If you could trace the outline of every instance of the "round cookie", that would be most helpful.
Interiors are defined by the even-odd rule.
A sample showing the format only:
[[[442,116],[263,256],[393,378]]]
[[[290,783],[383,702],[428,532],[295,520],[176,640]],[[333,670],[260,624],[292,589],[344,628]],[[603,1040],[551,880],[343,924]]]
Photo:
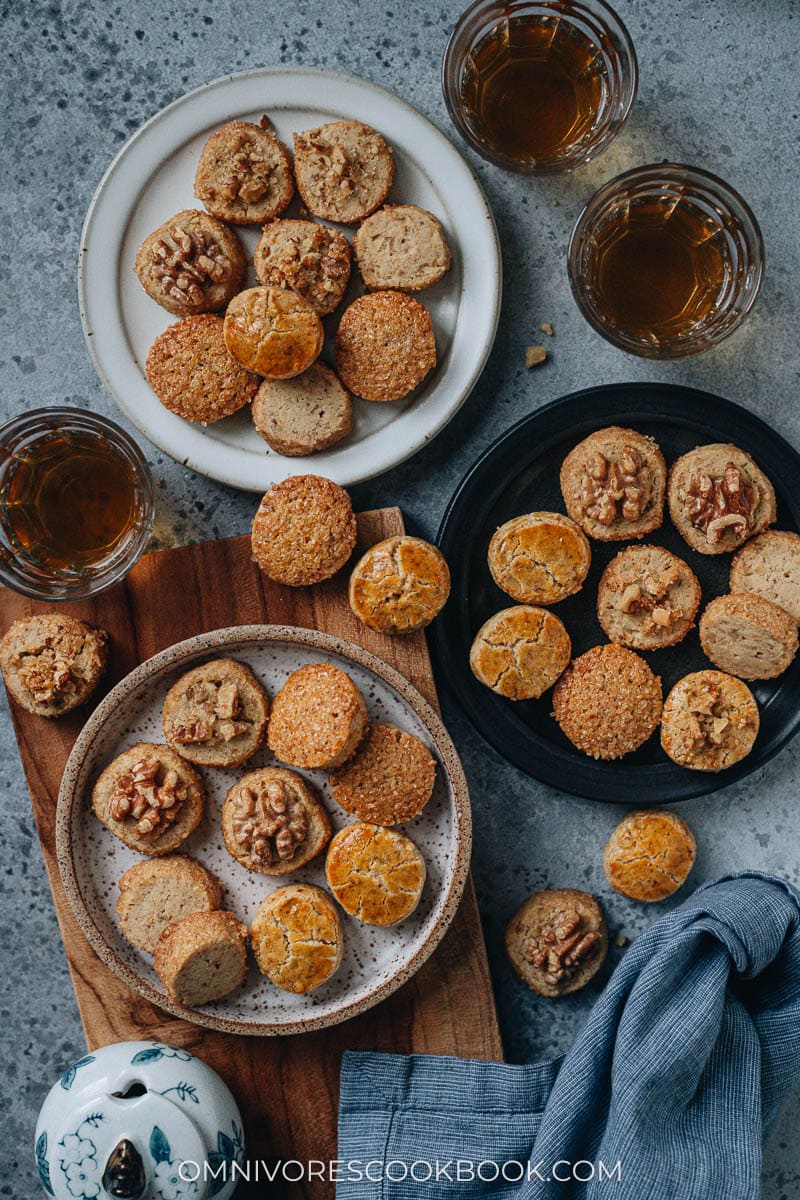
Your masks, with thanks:
[[[231,300],[224,317],[224,339],[229,353],[246,368],[268,378],[284,379],[293,377],[308,369],[321,352],[325,333],[318,314],[303,297],[288,289],[262,286],[243,290]]]
[[[662,710],[661,681],[639,655],[616,644],[596,646],[573,661],[558,681],[553,694],[554,715],[563,733],[582,752],[596,759],[613,760],[632,752],[648,740],[659,724]]]
[[[706,608],[699,622],[700,641],[705,654],[720,670],[747,680],[774,679],[789,667],[798,649],[798,631],[794,619],[779,606],[755,594],[738,593],[715,597]]]
[[[345,672],[331,663],[312,663],[292,671],[274,699],[268,726],[268,745],[276,757],[294,767],[331,770],[342,765],[352,756],[366,734],[369,722],[367,708],[360,691]]]
[[[93,788],[92,807],[96,815],[109,830],[129,847],[145,855],[164,855],[174,850],[199,826],[204,810],[205,794],[201,778],[191,765],[167,745],[139,743],[122,752],[102,772]]]
[[[674,645],[686,637],[693,626],[701,597],[699,582],[689,566],[681,559],[661,547],[648,545],[633,545],[621,551],[605,568],[598,587],[597,610],[599,622],[610,641],[638,650],[653,650]]]
[[[218,878],[195,860],[181,854],[139,861],[121,876],[116,910],[122,931],[128,941],[142,950],[152,954],[161,935],[168,926],[195,912],[210,912],[221,908],[223,889]]]
[[[225,344],[222,318],[212,314],[203,314],[185,318],[171,325],[156,338],[149,350],[145,368],[151,387],[164,407],[186,420],[207,425],[237,412],[253,399],[260,381],[258,376],[242,367],[229,353]]]
[[[265,225],[254,254],[254,269],[259,282],[265,285],[291,289],[309,302],[321,317],[331,313],[342,300],[350,278],[351,264],[350,243],[341,232],[308,220],[280,219]]]
[[[426,878],[425,862],[417,847],[409,838],[395,830],[373,824],[359,823],[346,826],[336,834],[330,844],[326,859],[326,876],[333,895],[345,911],[365,924],[380,926],[393,926],[405,920],[417,909]]]
[[[591,552],[588,540],[580,528],[569,518],[559,513],[533,512],[509,520],[497,529],[490,541],[487,558],[490,571],[497,586],[520,603],[550,605],[578,592],[582,586],[591,565]]]
[[[0,640],[0,666],[8,692],[19,705],[32,714],[50,718],[62,716],[85,702],[94,690],[105,669],[108,655],[107,634],[65,614],[45,613],[15,620]]]
[[[414,819],[420,814],[432,796],[436,775],[436,763],[428,748],[416,737],[390,724],[376,723],[371,726],[353,758],[330,774],[329,783],[332,797],[345,811],[363,821],[390,826]]]
[[[183,210],[172,217],[146,238],[137,252],[135,269],[141,283],[148,295],[167,311],[181,317],[202,313],[214,313],[225,307],[243,285],[246,271],[246,260],[240,241],[234,232],[210,215],[198,210]]]
[[[550,998],[556,998],[579,990],[587,984],[600,968],[607,954],[608,938],[606,923],[599,902],[590,894],[574,889],[555,889],[536,892],[524,902],[507,927],[505,941],[507,955],[516,972],[532,991]]]
[[[498,694],[515,701],[538,698],[554,685],[569,663],[571,654],[571,640],[561,620],[545,609],[532,606],[513,606],[500,611],[489,618],[477,632],[470,651],[470,668],[477,679]]]
[[[288,206],[295,191],[290,155],[264,116],[260,125],[238,120],[229,122],[211,134],[201,152],[194,184],[194,194],[215,218],[237,224],[260,224],[275,217]]]
[[[796,622],[800,624],[800,535],[785,531],[769,530],[756,536],[737,552],[732,562],[730,580],[730,592],[735,593],[745,592],[758,595],[776,604],[789,613]]]
[[[332,481],[316,475],[292,476],[272,486],[263,497],[252,524],[251,541],[253,558],[269,578],[278,583],[293,587],[309,586],[330,578],[348,561],[355,547],[357,534],[356,521],[348,494]]]
[[[284,875],[308,863],[327,845],[333,831],[327,813],[311,786],[299,775],[283,768],[267,767],[247,773],[227,793],[222,809],[222,831],[227,851],[249,871],[270,876]]]
[[[433,214],[414,205],[385,206],[360,224],[354,240],[354,251],[365,286],[371,290],[393,289],[414,292],[433,286],[443,278],[451,264],[451,254],[440,223]]]
[[[382,136],[369,126],[357,120],[341,120],[293,135],[294,145],[294,165],[298,191],[307,209],[316,216],[331,221],[350,224],[360,221],[379,208],[389,193],[394,177],[393,152]]]
[[[386,402],[403,398],[421,383],[436,364],[436,348],[430,316],[424,306],[414,298],[399,291],[381,291],[359,297],[343,313],[335,339],[335,355],[338,374],[350,391],[366,400],[377,402]]]
[[[198,666],[180,677],[167,693],[163,707],[162,724],[165,740],[184,758],[199,765],[227,768],[239,766],[250,758],[263,744],[269,710],[269,699],[262,685],[246,665],[230,659],[217,659]]]
[[[309,455],[331,447],[349,435],[353,427],[352,399],[333,370],[317,360],[303,373],[287,380],[263,380],[257,390],[252,407],[253,422],[258,433],[275,452],[291,457]]]
[[[661,726],[661,745],[668,756],[679,765],[695,770],[716,772],[727,768],[742,760],[750,753],[758,733],[760,722],[759,711],[754,697],[745,682],[728,674],[714,670],[704,670],[686,675],[674,685],[664,704]]]
[[[749,455],[732,444],[716,443],[698,447],[679,458],[671,468],[668,491],[670,516],[678,531],[691,548],[705,555],[717,555],[732,552],[776,520],[776,500],[773,486]]]
[[[656,811],[640,811],[628,813],[616,827],[605,848],[603,859],[604,872],[611,887],[627,898],[648,903],[664,900],[680,888],[685,881],[695,861],[697,844],[688,825],[675,813],[661,809]]]
[[[398,535],[381,541],[370,547],[357,563],[350,577],[348,595],[350,606],[355,615],[370,628],[388,634],[403,634],[415,631],[429,625],[445,605],[450,593],[450,573],[446,560],[438,548],[423,540],[409,535]]]
[[[290,884],[275,889],[261,903],[250,929],[251,942],[259,970],[274,984],[283,990],[301,995],[316,990],[335,974],[342,960],[344,940],[341,919],[334,903],[322,888],[307,884]]]
[[[560,470],[560,484],[568,515],[592,538],[602,541],[639,539],[662,525],[666,479],[666,465],[660,449],[654,440],[633,430],[614,426],[596,431],[577,445],[566,457]]]
[[[169,996],[186,1007],[193,1008],[222,999],[244,982],[247,974],[247,927],[232,913],[223,911],[193,913],[166,928],[158,940],[154,953],[154,968]]]

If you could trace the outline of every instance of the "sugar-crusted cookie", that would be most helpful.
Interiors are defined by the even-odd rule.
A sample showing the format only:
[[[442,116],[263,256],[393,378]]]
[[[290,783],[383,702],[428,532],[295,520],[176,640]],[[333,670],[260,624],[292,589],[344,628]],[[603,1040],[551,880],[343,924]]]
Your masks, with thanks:
[[[621,551],[607,566],[599,582],[597,602],[598,619],[610,641],[638,650],[652,650],[674,645],[682,640],[693,626],[701,597],[700,585],[691,568],[681,559],[661,547],[648,545],[633,545]]]
[[[150,385],[164,407],[186,420],[207,425],[237,412],[253,399],[261,378],[245,368],[230,355],[225,344],[222,318],[212,314],[202,314],[185,318],[171,325],[156,338],[149,350],[145,368]]]
[[[662,709],[661,681],[639,655],[619,645],[610,644],[595,647],[573,661],[558,681],[553,694],[553,706],[556,719],[565,736],[582,752],[596,759],[613,760],[634,751],[648,739],[659,725]]]
[[[750,753],[758,733],[760,721],[758,706],[752,693],[743,681],[721,671],[704,670],[689,674],[675,684],[664,703],[661,726],[661,744],[668,756],[679,765],[695,770],[720,772],[740,761]]]
[[[253,522],[251,536],[253,558],[268,577],[277,582],[293,587],[313,585],[331,577],[347,562],[355,547],[357,535],[356,521],[348,494],[332,481],[316,475],[292,476],[272,486],[263,497]]]
[[[94,786],[92,797],[92,810],[110,831],[132,849],[147,855],[162,855],[175,850],[198,826],[203,816],[205,795],[201,778],[191,765],[167,745],[139,743],[122,752],[103,771]]]
[[[675,813],[661,809],[656,811],[640,811],[628,813],[616,827],[605,848],[603,859],[604,872],[611,888],[630,899],[651,903],[661,901],[672,895],[685,881],[695,861],[697,844],[688,825]]]
[[[450,594],[450,573],[446,560],[438,548],[423,540],[409,535],[396,535],[371,546],[356,564],[350,577],[348,595],[351,609],[362,622],[376,631],[391,634],[403,634],[428,626],[444,606]]]
[[[298,994],[306,994],[319,988],[333,976],[341,963],[344,941],[341,919],[334,903],[323,889],[310,884],[290,884],[275,889],[262,901],[251,927],[250,937],[258,968],[272,983],[283,990]]]
[[[660,449],[654,440],[634,430],[614,426],[597,431],[579,443],[566,457],[560,471],[561,488],[568,515],[577,522],[588,536],[601,541],[638,539],[660,527],[662,522],[666,481],[666,466]]]
[[[331,663],[312,663],[292,671],[274,699],[268,727],[268,745],[277,758],[293,767],[331,770],[342,765],[352,756],[366,734],[369,722],[367,708],[360,691],[345,672]]]
[[[431,798],[436,778],[436,761],[426,746],[414,735],[389,724],[377,723],[371,725],[361,744],[351,759],[330,774],[329,783],[332,797],[344,810],[363,821],[383,825],[393,825],[414,819],[420,814]]]
[[[588,539],[576,523],[560,513],[534,512],[516,517],[506,522],[496,530],[490,541],[487,556],[490,571],[497,586],[519,603],[550,605],[556,603],[580,590],[591,565],[591,551]]]
[[[195,912],[210,912],[221,908],[223,889],[218,878],[194,859],[178,854],[140,861],[121,875],[116,910],[122,931],[128,941],[142,950],[152,954],[161,935],[168,926]]]
[[[223,328],[225,343],[230,354],[247,369],[269,378],[284,379],[293,377],[308,369],[320,353],[324,339],[322,323],[315,309],[301,296],[287,289],[264,286],[251,288],[239,293],[231,300],[225,315]]]
[[[257,279],[264,285],[291,289],[308,301],[321,317],[331,313],[342,300],[350,278],[351,264],[350,243],[341,232],[308,220],[280,219],[267,224],[263,230],[254,254],[254,266]]]
[[[155,945],[154,968],[168,994],[172,999],[190,1009],[224,998],[243,983],[247,973],[247,927],[232,913],[223,911],[193,913],[166,928]]]
[[[371,290],[393,289],[415,292],[434,285],[444,277],[451,265],[451,254],[441,224],[433,214],[414,205],[385,206],[360,224],[354,240],[354,251],[365,286]]]
[[[504,609],[490,617],[477,632],[470,651],[470,667],[477,679],[495,692],[512,700],[524,700],[537,698],[554,685],[569,663],[571,654],[571,640],[562,622],[552,613],[540,607],[520,605]]]
[[[330,448],[349,435],[353,428],[352,398],[333,370],[317,360],[303,373],[286,380],[263,379],[256,393],[252,407],[252,415],[255,429],[274,451],[292,457],[309,455]]]
[[[671,469],[668,490],[670,515],[680,534],[693,549],[707,555],[730,553],[776,520],[776,500],[773,486],[748,453],[731,444],[716,443],[698,447],[679,458]]]
[[[418,300],[400,291],[381,291],[359,297],[343,313],[335,339],[335,354],[337,370],[342,380],[351,392],[369,401],[386,402],[404,397],[421,383],[436,364],[436,349],[432,325],[428,312]]]
[[[275,217],[287,207],[294,193],[294,181],[289,153],[264,117],[260,125],[238,120],[229,122],[211,134],[202,150],[195,177],[194,194],[214,217],[237,224],[260,224]]]
[[[180,317],[201,313],[214,313],[225,307],[241,288],[245,278],[246,261],[242,245],[234,232],[209,214],[198,210],[183,210],[173,216],[146,238],[137,252],[135,270],[144,289],[153,300],[168,311]]]
[[[790,614],[795,621],[800,623],[800,535],[787,531],[769,530],[755,537],[737,552],[732,562],[730,580],[730,592],[735,593],[745,592],[758,595],[778,605]]]
[[[334,837],[329,846],[326,861],[326,876],[333,895],[345,911],[365,924],[381,926],[395,925],[408,918],[417,908],[425,882],[426,870],[424,859],[412,840],[396,830],[373,824],[359,823],[344,827]]]
[[[567,995],[584,987],[598,971],[607,954],[608,938],[606,923],[599,902],[590,894],[574,889],[555,889],[536,892],[524,902],[507,927],[505,938],[506,951],[513,967],[524,983],[536,993],[551,998]]]
[[[389,193],[394,177],[393,152],[382,136],[369,126],[357,120],[342,120],[294,134],[294,164],[298,190],[307,209],[316,216],[327,220],[349,224],[358,222],[379,208]]]
[[[236,767],[247,761],[263,743],[269,710],[269,699],[263,687],[248,666],[231,659],[216,659],[194,668],[179,678],[168,691],[163,707],[162,724],[165,739],[183,758],[203,766]]]
[[[308,863],[327,845],[333,831],[328,814],[311,785],[294,771],[276,767],[268,767],[246,773],[228,792],[222,807],[222,831],[228,853],[250,871],[271,876],[284,875]]]
[[[738,593],[715,597],[704,610],[699,623],[700,640],[704,653],[720,670],[747,680],[771,679],[781,674],[791,665],[798,648],[798,632],[794,618],[777,605],[756,594]]]
[[[0,665],[8,692],[21,707],[36,715],[55,718],[73,710],[87,700],[99,682],[107,663],[107,634],[65,614],[45,613],[19,619],[10,626],[0,642]]]

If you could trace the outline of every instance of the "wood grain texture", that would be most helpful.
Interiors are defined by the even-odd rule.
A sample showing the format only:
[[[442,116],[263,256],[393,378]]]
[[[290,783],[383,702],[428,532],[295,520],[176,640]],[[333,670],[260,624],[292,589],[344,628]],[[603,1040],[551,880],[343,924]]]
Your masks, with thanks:
[[[440,946],[415,977],[390,998],[360,1017],[323,1031],[289,1037],[257,1038],[221,1034],[175,1019],[132,992],[97,958],[74,920],[65,897],[55,861],[54,829],[57,793],[66,759],[88,713],[85,709],[54,722],[31,716],[11,702],[14,723],[75,993],[89,1049],[118,1040],[154,1038],[182,1046],[203,1058],[224,1077],[236,1096],[243,1113],[250,1158],[330,1159],[335,1157],[340,1059],[344,1049],[378,1049],[402,1053],[419,1052],[501,1060],[502,1050],[474,890],[470,879],[461,907]],[[393,638],[371,631],[355,619],[346,601],[346,573],[312,589],[289,589],[270,583],[251,561],[249,537],[239,537],[146,555],[124,582],[91,601],[65,605],[62,609],[108,631],[112,639],[106,690],[141,661],[173,643],[211,629],[240,624],[277,623],[316,628],[359,643],[401,671],[437,709],[437,698],[424,634]],[[359,551],[404,529],[399,509],[383,509],[358,516]],[[13,619],[50,608],[0,587],[0,621],[4,631]],[[316,1200],[333,1196],[333,1185],[314,1180],[295,1189],[296,1194]]]

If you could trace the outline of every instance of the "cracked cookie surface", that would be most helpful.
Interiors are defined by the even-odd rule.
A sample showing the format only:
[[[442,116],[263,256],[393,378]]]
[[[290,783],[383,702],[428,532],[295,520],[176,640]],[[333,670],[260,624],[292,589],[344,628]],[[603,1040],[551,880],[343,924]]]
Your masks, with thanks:
[[[223,330],[226,347],[233,358],[249,370],[267,378],[284,379],[294,377],[309,368],[322,350],[324,333],[320,317],[310,303],[297,293],[284,288],[261,286],[244,290],[234,296],[225,313]]]
[[[349,583],[348,596],[351,609],[362,622],[376,631],[391,634],[405,634],[427,626],[439,613],[448,599],[450,591],[450,573],[446,560],[438,548],[423,540],[409,535],[399,535],[384,540],[369,548],[354,567]]]
[[[0,665],[7,688],[14,700],[29,712],[53,719],[71,711],[86,701],[98,683],[107,663],[107,634],[65,614],[46,613],[18,619],[7,630],[0,643]]]
[[[229,122],[211,134],[201,152],[194,183],[195,195],[215,218],[237,224],[260,224],[275,217],[287,207],[294,193],[294,181],[289,153],[264,118],[261,125],[238,120]]]
[[[130,847],[145,855],[162,855],[176,849],[198,826],[203,816],[205,796],[202,780],[194,768],[169,746],[152,743],[138,743],[122,752],[103,770],[92,790],[92,809],[108,830]]]
[[[352,224],[362,220],[379,208],[389,193],[394,177],[394,162],[392,150],[383,137],[371,127],[357,120],[341,120],[293,135],[294,147],[294,164],[298,190],[307,209],[316,216],[331,221]]]
[[[180,677],[167,693],[163,707],[162,724],[165,739],[183,758],[203,766],[236,767],[247,761],[263,743],[269,711],[269,700],[262,685],[246,665],[230,659],[217,659],[198,666]]]
[[[515,701],[537,698],[554,685],[569,663],[571,652],[571,642],[565,627],[558,617],[545,609],[533,606],[519,605],[502,610],[488,619],[476,634],[470,652],[470,667],[476,678],[498,694]]]
[[[406,920],[417,908],[426,879],[426,867],[422,855],[411,839],[395,830],[383,826],[361,822],[345,827],[336,834],[330,844],[326,859],[326,877],[334,897],[347,912],[365,924],[380,926],[391,926]]]
[[[634,812],[627,814],[615,829],[605,848],[603,866],[608,882],[614,890],[631,899],[646,902],[656,902],[671,896],[685,881],[695,861],[696,843],[690,828],[677,814],[664,810]]]
[[[664,704],[661,727],[661,744],[668,756],[681,765],[695,770],[718,771],[734,765],[749,754],[758,733],[760,721],[758,706],[751,691],[743,681],[721,671],[706,670],[688,674],[677,682],[670,692]]]
[[[566,457],[560,470],[560,482],[567,513],[589,537],[602,541],[638,539],[662,525],[666,482],[666,465],[660,449],[654,440],[634,430],[614,426],[594,432],[576,446]]]
[[[769,530],[755,537],[739,550],[733,559],[730,578],[730,589],[732,593],[747,593],[756,594],[778,605],[790,614],[795,621],[800,624],[800,535],[788,531]]]
[[[229,790],[223,803],[221,818],[223,836],[228,852],[249,871],[269,876],[280,876],[291,872],[308,863],[324,849],[331,837],[332,829],[328,814],[312,786],[296,772],[277,767],[267,767],[247,773]]]
[[[181,210],[146,238],[138,250],[134,269],[146,293],[164,309],[180,317],[201,313],[212,313],[224,308],[242,287],[246,271],[246,261],[241,242],[233,231],[210,215],[199,210]]]
[[[259,970],[282,990],[304,995],[322,986],[338,970],[343,954],[343,933],[341,919],[334,903],[323,889],[310,884],[293,884],[277,888],[267,896],[258,909],[250,930],[251,943]]]
[[[417,737],[393,725],[377,723],[371,725],[363,741],[353,757],[329,776],[332,798],[347,812],[366,822],[383,825],[394,825],[417,818],[432,796],[436,775],[436,762],[429,750]]]
[[[611,641],[634,649],[652,650],[678,644],[693,627],[701,596],[699,582],[689,566],[681,559],[661,547],[646,545],[633,545],[620,552],[605,568],[598,587],[597,612],[601,626]]]
[[[580,590],[591,565],[591,551],[588,539],[576,523],[560,513],[535,512],[521,515],[506,522],[496,530],[490,541],[487,556],[490,571],[497,586],[519,603],[548,605],[556,603]]]
[[[599,902],[591,894],[575,889],[553,889],[536,892],[523,903],[507,927],[505,935],[505,946],[510,962],[521,979],[536,993],[552,998],[567,995],[584,987],[597,972],[606,957],[608,942],[606,923]]]
[[[331,663],[312,663],[293,671],[274,698],[268,725],[268,745],[277,758],[293,767],[330,770],[343,764],[353,755],[367,731],[369,720],[366,704],[358,688],[343,670]]]
[[[648,739],[659,725],[662,709],[661,681],[639,655],[619,645],[610,644],[594,647],[573,661],[557,683],[553,695],[554,715],[563,733],[579,750],[596,759],[612,760],[633,752]]]

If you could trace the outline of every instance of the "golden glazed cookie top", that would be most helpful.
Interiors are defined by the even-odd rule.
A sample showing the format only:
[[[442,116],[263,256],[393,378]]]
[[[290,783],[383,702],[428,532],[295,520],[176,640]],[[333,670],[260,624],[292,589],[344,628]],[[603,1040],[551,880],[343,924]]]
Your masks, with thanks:
[[[324,335],[321,319],[310,303],[297,293],[287,289],[261,286],[248,289],[237,294],[228,305],[224,320],[224,337],[227,348],[231,355],[246,368],[269,378],[290,378],[307,369],[318,356],[322,348]]]
[[[371,628],[379,632],[398,634],[412,632],[430,624],[446,603],[450,590],[450,571],[439,549],[422,539],[406,535],[399,535],[384,540],[369,548],[356,565],[350,577],[349,602],[354,614]]]
[[[393,829],[366,823],[359,823],[345,827],[336,834],[330,844],[326,860],[326,876],[334,896],[346,911],[366,924],[382,926],[394,925],[406,919],[417,907],[427,875],[424,860],[412,840]]]
[[[631,899],[647,902],[657,902],[673,894],[685,881],[695,861],[696,843],[690,828],[677,814],[664,810],[628,813],[615,829],[605,848],[603,865],[610,887]]]
[[[340,965],[343,949],[343,935],[341,921],[335,905],[323,889],[307,884],[293,884],[276,889],[267,896],[259,908],[251,928],[251,942],[259,970],[281,989],[297,994],[305,994],[319,988],[333,975]]]
[[[487,555],[488,564],[495,584],[517,601],[528,604],[554,604],[580,590],[591,564],[591,552],[588,540],[576,523],[560,513],[535,512],[521,515],[506,522],[496,530],[490,542]]]

